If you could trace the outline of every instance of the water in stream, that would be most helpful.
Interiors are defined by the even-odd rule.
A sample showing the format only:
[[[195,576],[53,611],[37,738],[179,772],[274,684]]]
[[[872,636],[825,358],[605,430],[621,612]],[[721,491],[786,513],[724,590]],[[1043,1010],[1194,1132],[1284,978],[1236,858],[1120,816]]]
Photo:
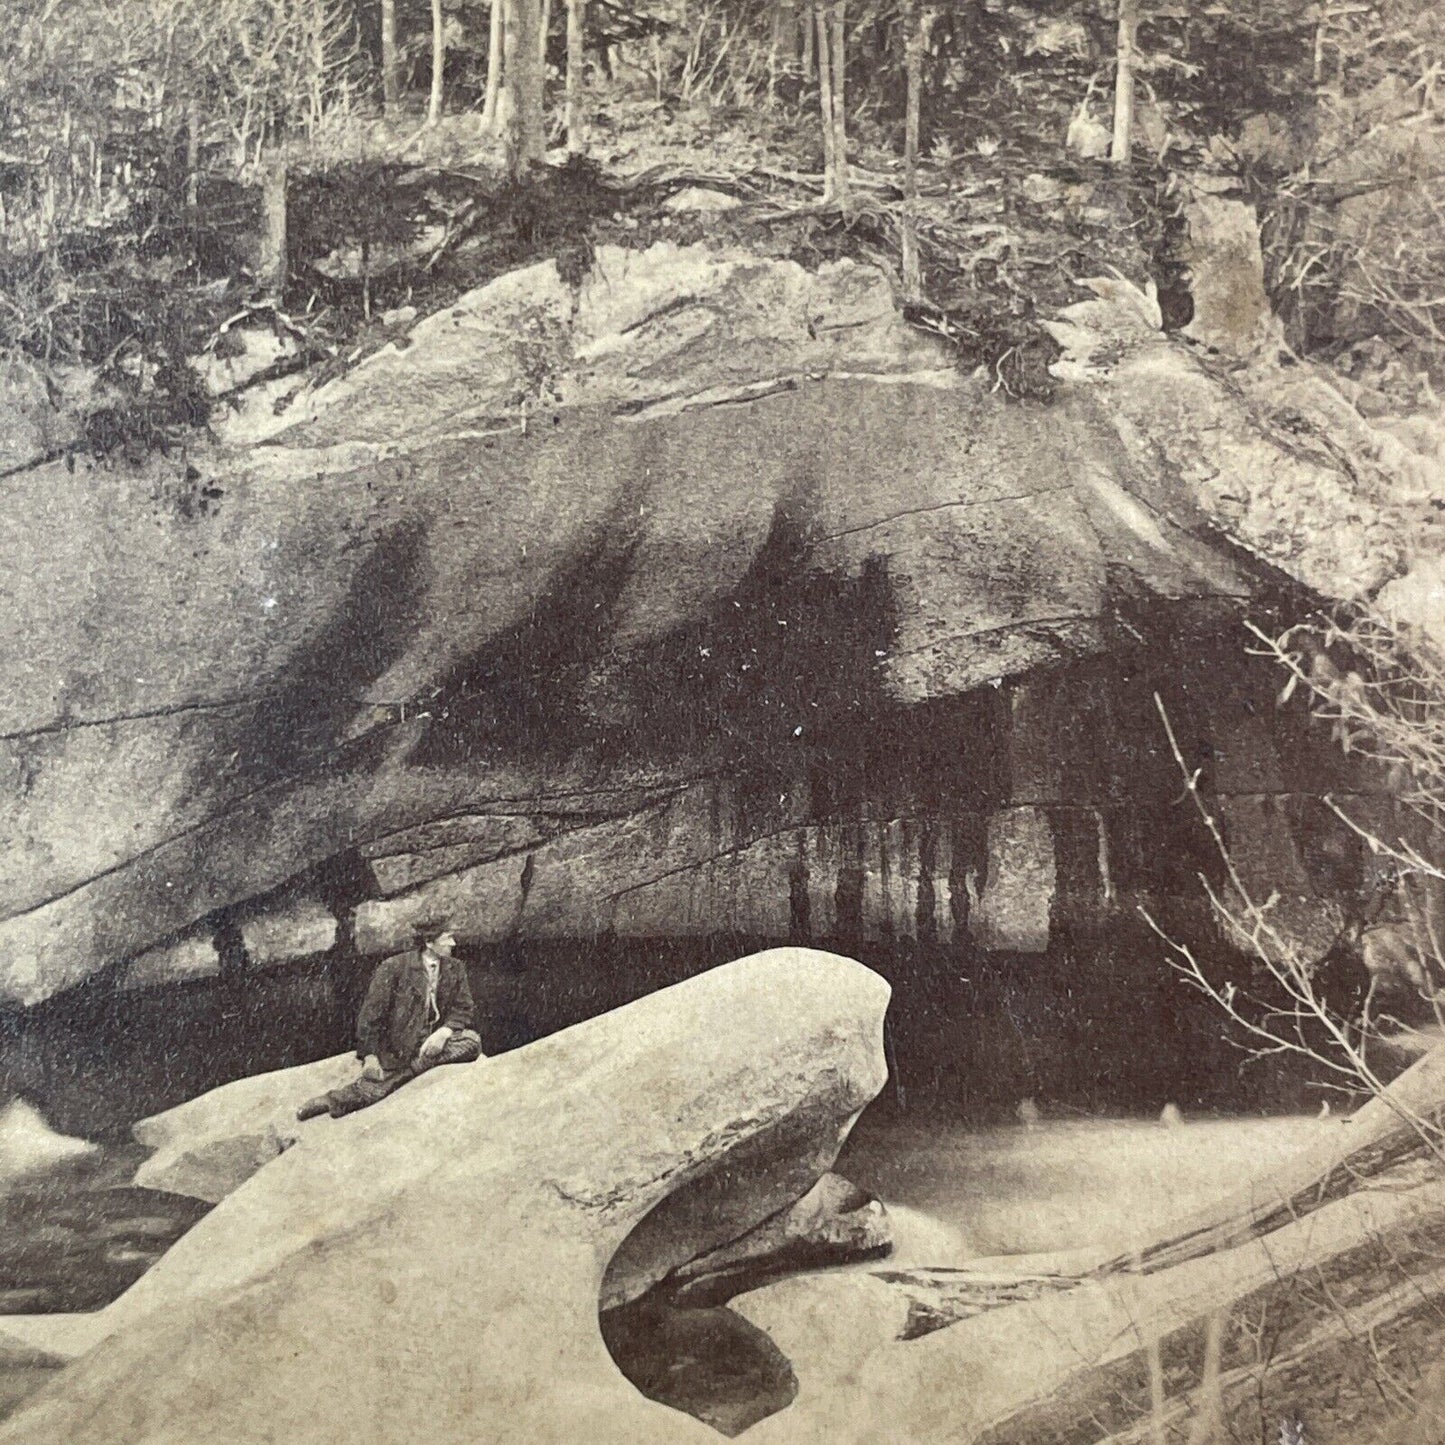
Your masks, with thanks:
[[[1156,1236],[1172,1215],[1232,1190],[1256,1172],[1269,1169],[1329,1131],[1347,1127],[1336,1117],[1206,1117],[1169,1127],[1153,1119],[1086,1118],[984,1128],[940,1120],[872,1118],[865,1114],[839,1159],[838,1170],[888,1203],[895,1220],[898,1254],[917,1264],[957,1264],[976,1257],[1055,1252],[1096,1245],[1122,1251]]]
[[[1153,1120],[1102,1118],[983,1128],[940,1120],[901,1119],[881,1113],[864,1116],[840,1158],[838,1169],[888,1203],[895,1218],[899,1257],[910,1263],[944,1265],[982,1256],[1061,1251],[1094,1244],[1123,1250],[1159,1231],[1173,1210],[1206,1201],[1318,1138],[1321,1131],[1344,1128],[1340,1121],[1297,1117],[1200,1119],[1170,1129]],[[207,1211],[200,1202],[129,1185],[143,1152],[129,1144],[107,1144],[90,1157],[0,1184],[0,1315],[98,1309],[117,1296]]]
[[[1172,1208],[1202,1202],[1341,1122],[1288,1115],[1310,1097],[1210,1053],[1220,1050],[1217,1019],[1185,1008],[1188,991],[1138,971],[1116,983],[1106,967],[973,971],[974,984],[939,990],[917,964],[908,972],[887,956],[871,961],[896,977],[888,1046],[892,1080],[860,1122],[837,1167],[893,1207],[902,1244],[922,1263],[944,1264],[963,1257],[1062,1250],[1101,1242],[1124,1248],[1158,1228]],[[131,1122],[227,1081],[345,1048],[347,1015],[320,972],[254,974],[243,989],[221,984],[121,993],[86,988],[0,1030],[0,1105],[17,1095],[37,1107],[54,1130],[94,1141],[92,1153],[23,1177],[0,1156],[0,1314],[96,1309],[115,1297],[206,1211],[199,1203],[130,1186],[141,1152],[128,1140]],[[697,971],[697,949],[682,945],[626,946],[580,970],[567,950],[532,949],[524,969],[477,961],[472,978],[487,1052],[512,1048]],[[1029,1089],[1039,1089],[1043,1114],[1030,1128],[1014,1121],[1012,1108]],[[1164,1127],[1156,1111],[1172,1096],[1186,1113],[1181,1127]],[[1092,992],[1062,994],[1057,980],[1089,976]],[[1188,1080],[1165,1077],[1177,1058],[1189,1058]],[[751,951],[752,940],[732,940],[723,957]],[[107,1070],[93,1069],[96,1039],[103,1040]]]

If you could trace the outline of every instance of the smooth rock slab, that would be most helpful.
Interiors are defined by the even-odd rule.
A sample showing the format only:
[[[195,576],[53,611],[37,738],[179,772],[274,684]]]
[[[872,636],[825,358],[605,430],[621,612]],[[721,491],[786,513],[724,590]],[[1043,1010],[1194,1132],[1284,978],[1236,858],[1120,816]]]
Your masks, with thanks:
[[[750,1228],[802,1194],[828,1168],[856,1116],[884,1083],[882,1026],[887,983],[857,963],[812,950],[776,949],[720,968],[479,1066],[435,1070],[371,1109],[324,1126],[223,1201],[90,1327],[104,1337],[0,1427],[2,1445],[101,1440],[108,1445],[394,1445],[511,1445],[716,1442],[709,1428],[644,1398],[619,1374],[599,1335],[596,1306],[606,1265],[624,1241],[658,1250],[667,1268]]]
[[[133,1125],[132,1133],[137,1142],[152,1152],[135,1173],[135,1185],[217,1203],[235,1190],[265,1164],[316,1130],[320,1119],[299,1123],[294,1116],[300,1102],[348,1083],[359,1075],[359,1063],[350,1052],[319,1061],[238,1080]]]
[[[332,913],[317,899],[303,898],[294,900],[280,908],[260,913],[242,923],[241,932],[249,966],[259,968],[277,967],[328,952],[335,943],[338,925]]]

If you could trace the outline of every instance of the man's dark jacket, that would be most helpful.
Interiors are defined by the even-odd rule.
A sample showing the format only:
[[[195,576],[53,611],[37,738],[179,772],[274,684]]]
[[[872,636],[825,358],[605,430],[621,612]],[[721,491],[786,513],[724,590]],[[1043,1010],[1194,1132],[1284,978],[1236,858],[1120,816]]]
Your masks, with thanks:
[[[376,967],[360,1012],[357,1028],[359,1058],[373,1053],[388,1073],[411,1063],[425,1038],[441,1024],[457,1031],[473,1027],[474,1005],[464,964],[452,956],[440,959],[436,995],[438,1018],[429,1022],[426,1006],[426,978],[421,952],[413,950],[389,957]]]

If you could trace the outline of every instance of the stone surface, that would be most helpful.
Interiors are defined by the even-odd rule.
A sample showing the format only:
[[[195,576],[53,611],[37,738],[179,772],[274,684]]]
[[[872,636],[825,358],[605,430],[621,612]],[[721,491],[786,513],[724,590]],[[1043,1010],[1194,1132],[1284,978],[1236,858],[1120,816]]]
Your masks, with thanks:
[[[0,1191],[15,1179],[49,1169],[65,1162],[78,1160],[94,1154],[99,1147],[85,1140],[67,1137],[51,1129],[39,1111],[24,1100],[14,1099],[0,1109]]]
[[[362,850],[379,891],[385,896],[404,892],[437,878],[523,851],[547,837],[549,831],[543,822],[525,815],[484,815],[443,819],[389,836]]]
[[[294,1115],[301,1102],[354,1080],[360,1070],[354,1053],[238,1080],[133,1125],[132,1135],[151,1154],[137,1169],[134,1184],[215,1203],[229,1195],[262,1166],[319,1129],[321,1119],[298,1123]]]
[[[830,1394],[853,1395],[852,1381],[861,1367],[879,1353],[886,1352],[904,1337],[910,1317],[910,1304],[904,1293],[867,1273],[800,1276],[776,1282],[737,1298],[730,1308],[768,1335],[793,1368],[797,1378],[797,1396],[791,1413],[795,1416],[825,1407]],[[861,1427],[855,1435],[840,1434],[839,1440],[867,1438]],[[900,1440],[913,1438],[900,1430],[892,1437]],[[869,1415],[859,1415],[859,1427]]]
[[[1213,348],[1232,354],[1244,353],[1264,342],[1273,319],[1264,284],[1264,269],[1258,221],[1254,208],[1243,201],[1198,192],[1183,207],[1188,236],[1182,251],[1195,311],[1185,331],[1191,338]]]
[[[1069,307],[1048,327],[1066,350],[1055,371],[1094,390],[1117,435],[1150,480],[1139,490],[1140,501],[1165,511],[1186,498],[1237,543],[1327,597],[1358,601],[1399,573],[1409,557],[1439,555],[1445,547],[1440,517],[1429,499],[1440,491],[1438,468],[1387,432],[1366,422],[1322,370],[1263,354],[1233,373],[1225,389],[1204,365],[1170,340],[1127,299],[1115,293]],[[1167,492],[1158,486],[1166,474],[1171,478]]]
[[[96,1438],[114,1445],[171,1445],[223,1438],[235,1445],[283,1439],[317,1445],[415,1439],[422,1400],[428,1439],[456,1444],[483,1436],[502,1445],[573,1439],[648,1445],[717,1438],[709,1428],[643,1398],[619,1373],[600,1339],[595,1315],[604,1270],[621,1245],[653,1249],[663,1272],[710,1243],[739,1235],[805,1191],[828,1167],[856,1115],[883,1084],[884,981],[853,962],[808,950],[776,950],[723,967],[477,1067],[435,1070],[368,1111],[334,1122],[272,1163],[199,1222],[128,1292],[87,1324],[94,1346],[0,1427],[0,1443]],[[6,1320],[2,1333],[15,1338],[25,1327]]]
[[[574,295],[551,260],[505,275],[414,324],[404,347],[386,347],[349,374],[299,398],[266,425],[272,435],[309,422],[306,445],[361,442],[388,445],[398,437],[466,431],[480,422],[576,406],[677,409],[682,398],[837,369],[886,375],[947,367],[943,349],[902,323],[882,272],[851,261],[830,262],[811,273],[796,263],[761,259],[742,251],[659,242],[642,253],[611,245],[597,248],[592,272]]]
[[[1047,814],[1033,807],[1018,807],[992,815],[988,821],[986,874],[970,917],[970,933],[977,945],[986,949],[1036,953],[1047,950],[1056,879],[1054,842]]]
[[[148,950],[124,965],[117,979],[117,986],[122,989],[146,988],[213,977],[220,972],[220,959],[212,936],[208,933],[192,935],[175,943]]]
[[[248,965],[259,968],[275,967],[327,952],[334,946],[338,921],[319,899],[298,898],[244,920],[240,926]]]
[[[815,772],[814,739],[847,736],[863,715],[906,733],[911,709],[955,701],[986,685],[1138,641],[1126,617],[1156,608],[1174,624],[1233,615],[1254,590],[1252,575],[1208,538],[1213,525],[1313,587],[1347,597],[1379,584],[1439,528],[1423,470],[1414,512],[1390,499],[1396,453],[1437,464],[1376,429],[1305,368],[1251,371],[1224,386],[1159,329],[1156,301],[1112,280],[1066,319],[1065,387],[1046,415],[958,381],[937,345],[902,324],[881,272],[848,262],[804,269],[731,251],[660,245],[638,254],[607,248],[575,298],[549,263],[497,279],[277,417],[269,444],[194,455],[199,483],[161,456],[140,469],[45,466],[9,479],[0,632],[28,640],[0,677],[0,814],[0,1003],[32,1004],[192,928],[215,910],[264,895],[323,860],[456,813],[496,807],[553,840],[489,863],[460,852],[381,865],[398,906],[364,921],[374,948],[387,947],[418,887],[465,898],[477,937],[586,935],[602,898],[625,934],[683,914],[691,931],[795,936],[786,846],[805,854],[799,889],[824,917],[829,870],[857,871],[870,927],[910,928],[920,909],[946,935],[963,909],[948,871],[891,820],[847,850],[825,830],[790,839],[775,825],[736,829],[725,858],[704,846],[711,831],[648,846],[664,866],[616,886],[633,840],[656,824],[655,799],[723,771],[747,790]],[[1262,419],[1299,414],[1346,446],[1351,466]],[[204,515],[181,504],[202,483],[223,493]],[[564,856],[589,860],[568,885]],[[630,759],[601,773],[598,756]]]
[[[213,348],[190,361],[202,383],[213,396],[220,396],[245,386],[262,372],[282,361],[295,357],[298,350],[297,342],[289,335],[278,336],[273,329],[257,326],[236,326],[220,333]]]
[[[1380,591],[1377,602],[1380,612],[1398,625],[1417,630],[1438,652],[1445,653],[1445,557],[1427,557],[1419,560],[1405,575],[1390,582]]]
[[[82,406],[93,382],[77,370],[59,365],[50,371],[49,383],[38,367],[18,352],[10,351],[0,361],[0,414],[6,421],[0,429],[0,475],[38,463],[78,440],[79,425],[75,415],[65,408],[52,404],[50,387],[55,387],[67,400]]]
[[[688,213],[693,214],[719,214],[739,209],[742,203],[738,198],[716,190],[703,187],[689,186],[671,195],[662,203],[661,210],[670,214]]]
[[[890,1251],[892,1239],[887,1212],[882,1203],[837,1174],[828,1173],[800,1200],[738,1240],[706,1253],[678,1268],[661,1284],[668,1300],[691,1306],[715,1305],[778,1274],[877,1257]]]

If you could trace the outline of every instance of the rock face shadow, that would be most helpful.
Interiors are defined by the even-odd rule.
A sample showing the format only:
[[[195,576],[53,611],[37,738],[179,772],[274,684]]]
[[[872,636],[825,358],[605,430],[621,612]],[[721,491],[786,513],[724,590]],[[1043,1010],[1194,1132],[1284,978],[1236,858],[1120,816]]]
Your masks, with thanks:
[[[273,784],[325,761],[335,750],[342,727],[356,710],[357,698],[401,656],[418,623],[429,579],[425,529],[417,522],[401,522],[383,531],[357,567],[331,621],[288,662],[264,708],[251,718],[237,737],[219,739],[215,751],[217,756],[236,753],[239,785],[251,789]]]
[[[658,1206],[621,1245],[601,1285],[599,1332],[620,1373],[647,1398],[688,1414],[730,1437],[791,1405],[800,1388],[792,1363],[767,1332],[729,1304],[733,1297],[789,1275],[883,1256],[891,1251],[891,1234],[884,1205],[838,1175],[827,1172],[800,1197],[736,1237],[727,1240],[727,1231],[711,1231],[709,1237],[725,1239],[659,1276],[642,1264],[667,1257],[681,1227],[693,1240],[709,1236],[698,1233],[697,1222],[716,1214],[717,1200],[709,1207],[708,1194],[737,1195],[732,1169],[724,1169],[691,1184]]]
[[[647,1398],[693,1416],[725,1436],[735,1437],[763,1419],[788,1407],[798,1394],[798,1381],[790,1363],[766,1333],[726,1307],[680,1308],[645,1299],[600,1314],[602,1337],[620,1372]]]

